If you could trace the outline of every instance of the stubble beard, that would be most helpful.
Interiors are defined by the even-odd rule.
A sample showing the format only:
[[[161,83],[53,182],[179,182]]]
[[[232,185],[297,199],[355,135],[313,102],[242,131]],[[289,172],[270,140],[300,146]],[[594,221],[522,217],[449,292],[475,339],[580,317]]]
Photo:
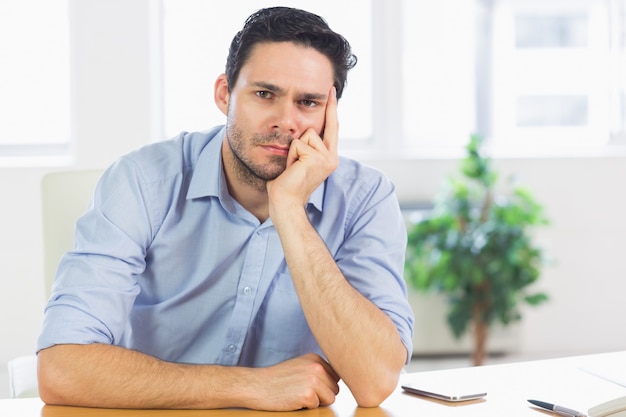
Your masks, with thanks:
[[[277,155],[271,156],[268,162],[264,163],[257,162],[245,151],[259,145],[274,143],[291,144],[292,138],[283,136],[279,134],[254,134],[250,138],[246,138],[243,132],[233,124],[227,127],[227,135],[226,140],[233,156],[231,165],[238,181],[251,186],[259,191],[266,191],[266,183],[278,177],[286,168],[286,157]]]

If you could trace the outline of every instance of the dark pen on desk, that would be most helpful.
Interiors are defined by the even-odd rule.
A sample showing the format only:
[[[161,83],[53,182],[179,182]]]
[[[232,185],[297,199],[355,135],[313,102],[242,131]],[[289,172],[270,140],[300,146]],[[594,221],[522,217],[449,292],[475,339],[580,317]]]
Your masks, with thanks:
[[[531,404],[553,412],[559,415],[566,417],[585,417],[588,416],[584,413],[565,407],[545,402],[536,400],[528,400]]]

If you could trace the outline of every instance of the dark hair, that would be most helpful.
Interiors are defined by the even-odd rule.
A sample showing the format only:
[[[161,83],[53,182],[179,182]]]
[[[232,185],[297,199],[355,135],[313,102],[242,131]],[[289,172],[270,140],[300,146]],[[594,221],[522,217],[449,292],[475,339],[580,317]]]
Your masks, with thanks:
[[[331,30],[326,21],[321,17],[303,10],[286,7],[273,7],[259,10],[249,16],[244,25],[243,29],[236,34],[231,43],[227,60],[225,73],[228,79],[228,88],[231,92],[239,75],[240,70],[250,56],[253,48],[256,44],[264,42],[293,42],[297,44],[313,48],[327,57],[331,62],[334,68],[334,85],[339,99],[347,82],[347,72],[356,65],[357,59],[351,50],[350,44],[343,36]]]

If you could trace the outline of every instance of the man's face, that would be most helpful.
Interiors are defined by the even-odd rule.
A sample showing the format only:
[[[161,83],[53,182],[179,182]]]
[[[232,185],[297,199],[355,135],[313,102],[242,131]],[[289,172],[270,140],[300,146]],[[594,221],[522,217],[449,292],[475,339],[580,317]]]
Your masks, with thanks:
[[[234,169],[239,179],[252,184],[260,185],[275,178],[285,170],[288,151],[292,140],[301,136],[308,128],[312,128],[321,136],[324,128],[325,118],[325,110],[329,92],[333,84],[333,67],[328,58],[312,48],[300,46],[290,42],[264,43],[255,46],[250,57],[241,69],[236,83],[233,87],[228,100],[226,137],[233,156],[226,169]]]

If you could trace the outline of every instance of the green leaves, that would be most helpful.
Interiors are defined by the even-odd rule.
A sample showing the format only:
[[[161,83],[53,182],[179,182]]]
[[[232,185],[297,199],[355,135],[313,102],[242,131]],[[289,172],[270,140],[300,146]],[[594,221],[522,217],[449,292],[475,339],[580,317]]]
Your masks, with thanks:
[[[470,142],[466,147],[468,154],[466,158],[462,160],[461,167],[461,171],[467,178],[475,180],[479,183],[486,187],[489,187],[495,183],[497,178],[496,174],[491,169],[491,161],[481,155],[480,150],[483,140],[479,135],[473,134],[470,138]]]
[[[546,294],[540,293],[536,293],[538,294],[534,294],[526,296],[525,299],[526,302],[531,305],[537,305],[544,302],[548,300],[548,298]]]
[[[519,304],[537,305],[547,300],[547,295],[541,293],[527,294],[528,287],[537,281],[543,261],[543,251],[533,244],[531,233],[533,227],[548,224],[541,205],[537,203],[527,189],[517,187],[507,192],[496,190],[497,174],[493,171],[490,160],[481,154],[482,138],[473,134],[467,147],[468,154],[461,164],[461,177],[449,179],[437,200],[431,216],[416,224],[409,230],[405,272],[405,279],[420,291],[435,291],[448,295],[449,305],[448,322],[453,333],[458,337],[464,333],[473,318],[491,324],[495,321],[507,324],[520,318]]]

